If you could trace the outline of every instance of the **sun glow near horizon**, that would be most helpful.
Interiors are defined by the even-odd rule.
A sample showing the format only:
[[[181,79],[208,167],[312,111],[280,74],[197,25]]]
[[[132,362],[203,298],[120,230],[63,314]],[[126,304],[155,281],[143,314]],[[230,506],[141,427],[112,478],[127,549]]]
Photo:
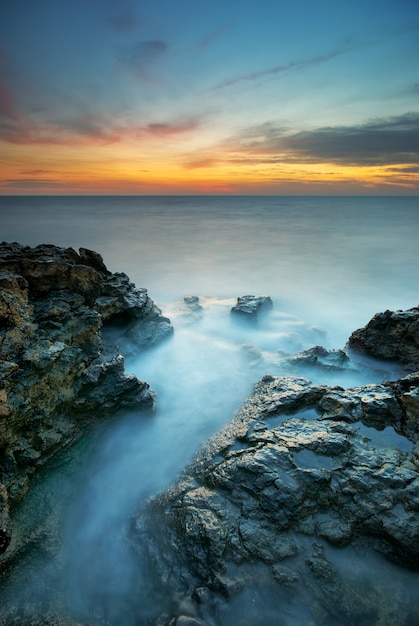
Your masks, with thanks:
[[[197,15],[190,0],[175,8],[165,0],[150,4],[132,1],[118,5],[90,3],[75,7],[70,1],[41,0],[36,7],[28,0],[8,3],[0,29],[0,193],[4,195],[61,194],[361,194],[366,193],[419,194],[419,92],[415,59],[418,55],[419,5],[407,0],[397,4],[384,0],[378,15],[374,0],[354,0],[350,7],[339,7],[327,0],[318,3],[315,10],[309,0],[299,0],[295,6],[265,0],[259,9],[246,0],[239,8],[216,1]]]
[[[419,190],[419,173],[410,173],[411,164],[383,165],[339,165],[332,163],[290,163],[284,162],[267,163],[261,158],[259,163],[253,156],[250,163],[244,156],[215,153],[211,160],[208,156],[206,161],[190,166],[182,153],[156,154],[137,157],[129,146],[124,154],[123,147],[101,149],[86,146],[81,152],[77,147],[55,146],[51,149],[37,146],[23,147],[19,146],[15,153],[11,149],[8,161],[3,168],[3,175],[8,182],[6,193],[12,195],[100,194],[240,194],[312,193],[317,194],[386,193],[390,188],[393,193],[408,193],[417,194]]]

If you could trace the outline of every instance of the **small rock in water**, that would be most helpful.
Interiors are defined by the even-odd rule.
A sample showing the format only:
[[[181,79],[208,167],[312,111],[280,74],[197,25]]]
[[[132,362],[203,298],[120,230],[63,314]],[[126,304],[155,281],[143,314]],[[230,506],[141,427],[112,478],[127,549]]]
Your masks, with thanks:
[[[187,307],[192,311],[194,312],[198,311],[202,311],[203,307],[200,305],[199,298],[198,296],[193,296],[189,295],[184,297],[184,302]]]
[[[256,324],[260,315],[272,310],[273,306],[272,299],[268,296],[263,296],[246,295],[237,298],[237,303],[231,310],[231,314],[254,324]]]

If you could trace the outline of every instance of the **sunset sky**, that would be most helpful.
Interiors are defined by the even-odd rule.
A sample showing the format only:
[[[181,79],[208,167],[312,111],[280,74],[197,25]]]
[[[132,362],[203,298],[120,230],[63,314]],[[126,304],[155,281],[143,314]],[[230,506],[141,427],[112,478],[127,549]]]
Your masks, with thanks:
[[[419,194],[419,0],[72,0],[2,0],[0,12],[0,194]]]

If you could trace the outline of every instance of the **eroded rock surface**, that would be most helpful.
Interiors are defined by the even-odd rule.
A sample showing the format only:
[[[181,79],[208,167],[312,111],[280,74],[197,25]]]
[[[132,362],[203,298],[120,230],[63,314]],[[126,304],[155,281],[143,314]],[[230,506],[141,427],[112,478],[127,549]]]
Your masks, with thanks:
[[[398,621],[391,621],[390,613],[373,590],[365,597],[357,586],[350,584],[334,562],[336,550],[343,548],[383,555],[402,566],[415,569],[419,561],[419,513],[418,376],[411,376],[394,383],[374,384],[351,389],[312,384],[307,378],[268,377],[262,380],[234,419],[203,448],[177,484],[156,499],[137,519],[137,532],[162,579],[176,589],[182,600],[189,599],[191,616],[207,623],[227,624],[238,617],[232,608],[258,589],[262,594],[269,589],[273,613],[249,618],[249,624],[276,624],[281,607],[290,614],[283,624],[350,624],[354,623],[407,624],[413,607],[399,607]],[[229,598],[228,609],[219,598]],[[142,536],[146,527],[147,540]]]
[[[353,332],[347,344],[350,348],[371,356],[381,359],[401,361],[411,372],[419,369],[419,308],[416,307],[405,311],[386,311],[375,315],[366,326]]]
[[[172,330],[171,324],[149,297],[145,289],[137,289],[124,274],[113,274],[107,270],[100,255],[85,249],[76,250],[47,245],[31,248],[15,243],[1,243],[0,249],[0,553],[6,551],[10,542],[9,505],[18,500],[26,493],[30,476],[40,464],[79,436],[89,421],[102,419],[121,408],[153,409],[154,395],[147,384],[124,372],[124,359],[116,345],[103,341],[102,329],[106,325],[118,327],[117,340],[123,340],[128,333],[131,341],[140,349],[170,334]]]

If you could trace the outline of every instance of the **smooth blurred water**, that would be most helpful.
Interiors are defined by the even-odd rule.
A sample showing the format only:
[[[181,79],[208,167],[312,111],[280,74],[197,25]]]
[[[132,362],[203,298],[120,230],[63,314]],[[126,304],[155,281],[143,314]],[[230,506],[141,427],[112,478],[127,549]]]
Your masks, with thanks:
[[[143,499],[170,485],[200,445],[233,415],[256,382],[265,374],[284,374],[283,357],[319,344],[329,348],[343,348],[352,330],[364,325],[378,311],[407,308],[418,305],[419,198],[411,197],[1,197],[0,202],[0,239],[32,246],[45,243],[97,250],[111,272],[124,271],[138,287],[146,287],[176,328],[173,339],[143,354],[126,357],[126,369],[149,383],[158,396],[155,416],[122,416],[117,422],[100,429],[80,462],[79,477],[66,478],[61,472],[48,476],[43,493],[29,508],[43,505],[50,492],[52,509],[62,480],[72,480],[78,487],[64,505],[63,529],[64,549],[60,557],[65,563],[65,586],[69,605],[82,616],[95,617],[126,626],[137,623],[127,607],[144,574],[125,544],[128,520]],[[235,324],[229,314],[237,295],[271,295],[275,310],[255,329]],[[347,372],[297,371],[293,374],[310,375],[315,382],[353,386],[389,378],[392,372],[379,364],[353,369]],[[33,570],[21,566],[6,597],[51,597],[58,592],[50,578],[36,596]],[[198,295],[204,310],[201,320],[185,316],[183,296]],[[46,563],[40,559],[37,570],[37,586]]]
[[[151,297],[163,305],[186,294],[231,297],[247,294],[269,294],[275,301],[276,308],[303,316],[306,321],[327,326],[330,332],[336,332],[336,341],[343,342],[354,328],[364,325],[375,312],[387,309],[407,308],[418,305],[417,263],[419,256],[419,197],[143,197],[0,197],[0,238],[7,241],[17,241],[31,246],[46,243],[77,248],[81,246],[99,251],[111,271],[124,271],[139,286],[148,288]]]

